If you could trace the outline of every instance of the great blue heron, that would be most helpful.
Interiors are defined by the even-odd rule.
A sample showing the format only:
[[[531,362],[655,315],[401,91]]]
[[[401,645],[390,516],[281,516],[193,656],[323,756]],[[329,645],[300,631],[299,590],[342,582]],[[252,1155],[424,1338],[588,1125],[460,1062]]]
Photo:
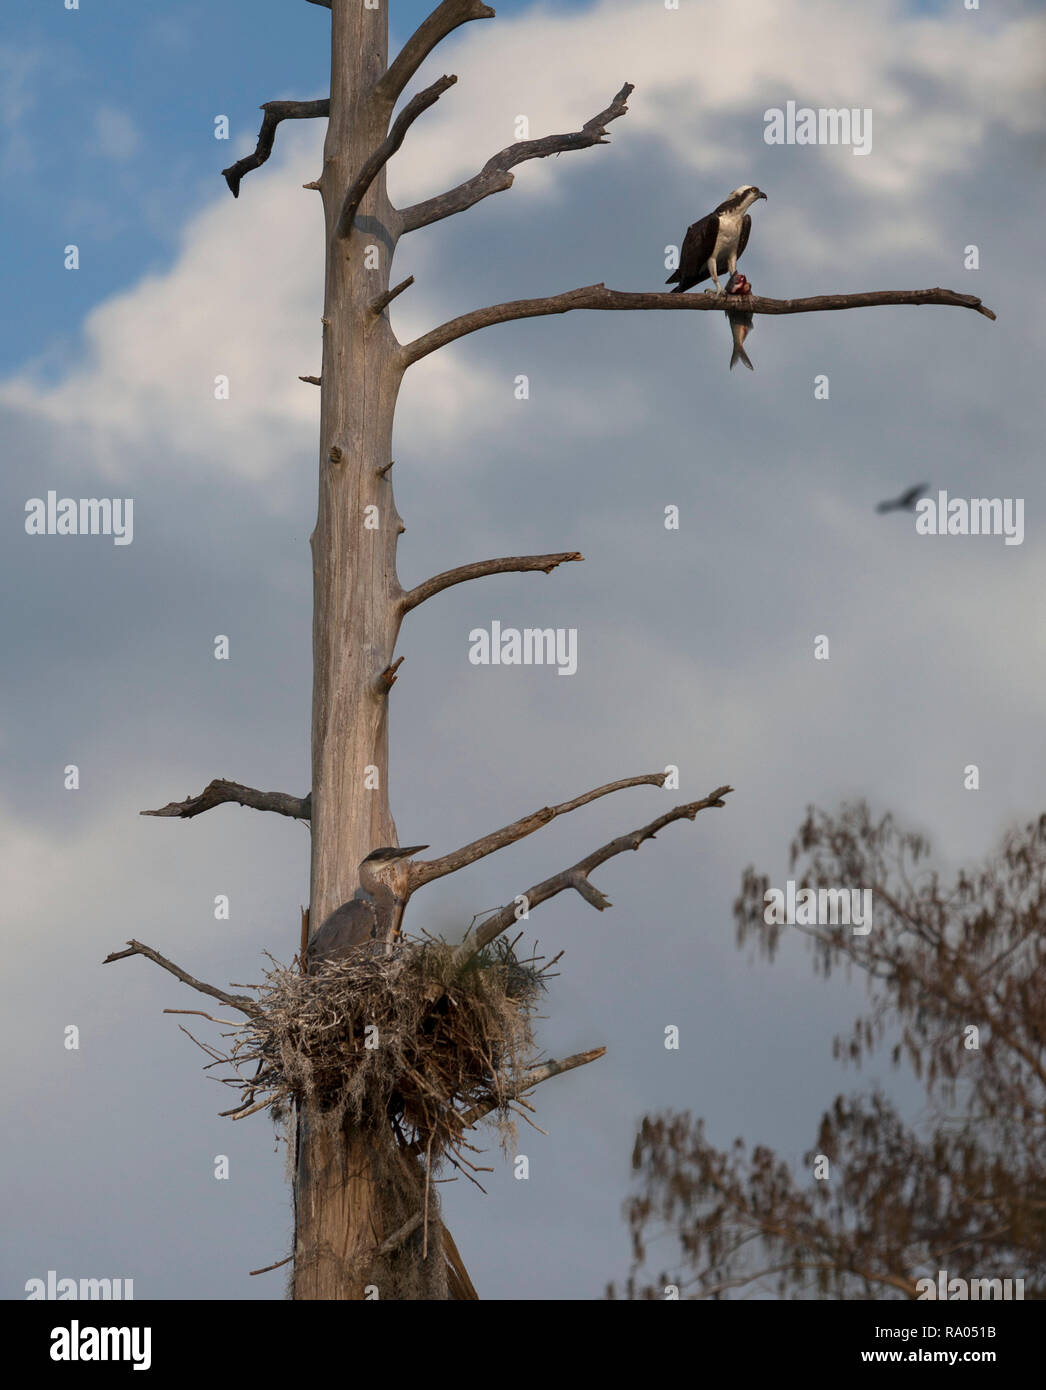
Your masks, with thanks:
[[[359,886],[353,897],[332,912],[310,939],[307,953],[309,965],[346,958],[354,948],[375,944],[390,948],[400,933],[402,916],[407,898],[408,859],[429,846],[420,845],[405,848],[393,847],[378,848],[366,856],[359,866]]]

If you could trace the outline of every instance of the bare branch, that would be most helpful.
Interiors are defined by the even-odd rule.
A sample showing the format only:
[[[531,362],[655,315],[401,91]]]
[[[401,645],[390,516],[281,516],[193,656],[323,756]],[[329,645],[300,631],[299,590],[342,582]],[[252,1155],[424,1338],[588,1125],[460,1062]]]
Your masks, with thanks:
[[[169,1014],[188,1015],[201,1016],[215,1023],[237,1028],[247,1026],[237,1021],[220,1019],[200,1010],[179,1009],[165,1008],[162,1013]],[[121,953],[126,955],[132,953]]]
[[[480,0],[444,0],[425,19],[407,42],[375,86],[374,95],[392,107],[426,57],[456,28],[472,20],[495,17],[495,11]]]
[[[322,379],[320,376],[310,375],[299,375],[299,380],[307,384],[311,384],[317,386],[322,386]]]
[[[546,555],[509,557],[471,563],[436,575],[405,593],[401,601],[401,613],[406,614],[426,600],[452,586],[477,578],[500,573],[540,571],[547,574],[560,564],[584,560],[579,551]]]
[[[233,995],[198,980],[148,946],[132,939],[127,944],[130,949],[112,953],[102,962],[106,964],[135,955],[144,955],[197,991],[215,998],[249,1016],[256,1016],[260,1011],[259,1006],[247,996]]]
[[[528,910],[569,888],[579,892],[592,906],[601,911],[610,906],[610,901],[588,881],[588,873],[611,858],[628,850],[635,850],[668,824],[683,818],[694,820],[699,811],[711,807],[721,808],[725,803],[722,798],[734,789],[723,785],[701,800],[676,807],[642,828],[611,841],[574,865],[534,886],[522,895]],[[455,962],[460,968],[502,932],[517,922],[517,899],[483,922],[473,935],[463,942],[456,953]]]
[[[293,1254],[273,1264],[254,1270],[248,1272],[251,1277],[265,1272],[269,1272],[289,1263],[295,1258]],[[319,4],[326,4],[329,8],[330,0],[309,0],[310,3]]]
[[[369,306],[372,313],[378,316],[396,297],[414,284],[414,276],[412,275],[391,289],[376,297]]]
[[[356,212],[375,177],[402,144],[410,125],[446,91],[458,81],[456,75],[444,75],[419,94],[415,95],[398,115],[385,139],[369,157],[347,191],[335,233],[340,238],[344,238],[351,232]]]
[[[265,1099],[245,1109],[240,1109],[230,1112],[221,1112],[222,1116],[229,1114],[235,1122],[256,1113],[261,1112],[269,1107],[270,1103],[270,1099]]]
[[[378,1258],[388,1255],[394,1251],[418,1229],[424,1218],[424,1210],[419,1210],[381,1243],[374,1251],[374,1257]]]
[[[181,802],[172,802],[157,810],[143,810],[140,815],[191,818],[223,803],[234,803],[254,809],[274,812],[297,819],[309,820],[311,816],[311,793],[302,798],[280,792],[263,792],[222,779],[216,779],[211,781],[201,794]]]
[[[492,156],[477,175],[448,192],[405,209],[401,214],[401,230],[406,233],[465,210],[488,196],[511,186],[514,177],[509,171],[516,165],[527,160],[608,143],[605,125],[628,112],[627,99],[634,87],[626,82],[607,108],[586,122],[581,131],[516,142]]]
[[[533,833],[554,819],[609,794],[630,787],[646,785],[663,786],[668,774],[662,773],[646,774],[603,785],[570,801],[553,806],[546,806],[443,857],[429,861],[413,861],[408,869],[407,890],[410,895],[426,883],[456,871],[488,855]]]
[[[277,126],[284,119],[316,118],[329,116],[329,98],[313,101],[273,101],[265,103],[260,107],[265,113],[254,152],[238,161],[222,172],[234,197],[238,197],[241,180],[245,174],[259,167],[267,161],[272,152]]]
[[[307,2],[330,9],[332,8],[332,0],[307,0]],[[263,1271],[252,1271],[255,1272],[265,1272]],[[273,1266],[270,1268],[274,1268],[278,1266]],[[285,1261],[280,1263],[285,1263]]]
[[[879,291],[779,300],[755,296],[723,296],[711,294],[646,293],[610,290],[600,283],[544,298],[512,301],[474,310],[442,325],[403,347],[404,365],[410,365],[431,352],[481,328],[513,320],[563,313],[575,310],[687,310],[710,311],[736,310],[772,315],[828,311],[888,305],[939,305],[968,308],[994,320],[996,315],[977,298],[945,289]]]
[[[398,669],[406,657],[401,656],[380,673],[376,683],[376,688],[379,693],[387,693],[396,682]]]
[[[500,1100],[492,1097],[489,1102],[474,1106],[468,1111],[457,1117],[463,1130],[470,1128],[492,1111],[509,1100],[517,1098],[545,1080],[596,1060],[605,1055],[606,1047],[600,1047],[573,1055],[563,1060],[550,1059],[533,1067],[522,1080],[503,1086]]]

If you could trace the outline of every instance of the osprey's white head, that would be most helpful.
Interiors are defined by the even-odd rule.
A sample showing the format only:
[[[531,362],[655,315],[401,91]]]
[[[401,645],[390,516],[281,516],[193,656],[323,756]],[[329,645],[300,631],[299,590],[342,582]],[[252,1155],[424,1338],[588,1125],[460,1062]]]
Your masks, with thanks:
[[[739,210],[745,211],[759,199],[766,199],[767,195],[757,187],[753,185],[743,185],[733,191],[726,201]]]

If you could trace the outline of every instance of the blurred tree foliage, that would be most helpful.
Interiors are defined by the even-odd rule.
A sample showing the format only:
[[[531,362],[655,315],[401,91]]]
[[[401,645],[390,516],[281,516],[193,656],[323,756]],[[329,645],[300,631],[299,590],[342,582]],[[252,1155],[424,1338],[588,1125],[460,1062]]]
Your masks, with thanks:
[[[917,1127],[907,1124],[881,1092],[837,1098],[822,1118],[815,1147],[804,1156],[804,1180],[767,1146],[715,1149],[689,1113],[644,1117],[632,1154],[637,1190],[625,1205],[634,1253],[625,1298],[664,1298],[666,1285],[677,1285],[680,1298],[752,1297],[851,1299],[916,1298],[919,1278],[1023,1278],[1025,1299],[1046,1298],[1046,816],[1010,834],[987,864],[946,884],[928,862],[931,847],[923,837],[902,831],[889,814],[876,822],[863,802],[832,816],[810,809],[790,852],[797,888],[847,886],[873,890],[873,927],[865,936],[846,926],[769,925],[763,920],[768,879],[748,868],[735,907],[738,946],[753,942],[772,961],[785,930],[806,933],[815,971],[827,978],[839,966],[863,971],[870,1007],[834,1045],[835,1056],[856,1063],[889,1041],[894,1065],[908,1061],[925,1088],[927,1106]],[[650,1243],[666,1235],[676,1238],[678,1264],[652,1278],[647,1268]],[[817,1156],[829,1159],[828,1180],[813,1177]]]

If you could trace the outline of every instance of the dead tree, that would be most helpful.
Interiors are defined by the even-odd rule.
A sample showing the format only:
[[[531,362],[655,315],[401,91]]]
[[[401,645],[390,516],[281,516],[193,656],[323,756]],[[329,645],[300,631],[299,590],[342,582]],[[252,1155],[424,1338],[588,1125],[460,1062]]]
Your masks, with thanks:
[[[529,160],[607,143],[606,126],[625,115],[632,86],[625,82],[608,106],[573,132],[519,141],[495,153],[473,177],[440,195],[401,209],[392,206],[386,192],[385,168],[417,119],[457,82],[445,75],[396,109],[417,70],[447,35],[468,21],[495,16],[483,0],[441,0],[390,64],[387,60],[387,6],[351,0],[309,0],[330,11],[332,35],[330,100],[268,102],[256,150],[223,172],[235,197],[245,175],[267,161],[281,120],[328,118],[322,171],[308,187],[321,193],[325,231],[325,284],[321,374],[302,378],[321,387],[318,514],[311,542],[314,576],[312,750],[312,792],[306,797],[256,791],[219,779],[200,795],[145,814],[190,817],[228,801],[311,821],[311,923],[317,928],[357,887],[357,865],[374,847],[398,844],[388,790],[388,698],[402,659],[394,658],[399,626],[408,613],[452,585],[506,571],[548,571],[582,558],[577,552],[480,560],[447,571],[407,590],[396,573],[397,540],[403,529],[390,478],[394,409],[405,370],[426,355],[489,324],[574,310],[723,310],[713,296],[618,292],[599,284],[540,299],[522,300],[476,309],[402,345],[393,332],[388,307],[413,281],[392,284],[390,273],[398,239],[511,187],[514,167]],[[349,1128],[334,1138],[322,1132],[306,1104],[298,1110],[294,1297],[360,1299],[368,1285],[381,1289],[388,1259],[418,1233],[417,1213],[388,1231],[377,1196],[387,1175],[366,1134]],[[674,809],[528,890],[530,907],[572,887],[599,910],[609,905],[587,875],[608,858],[638,846],[663,826],[723,803],[725,785],[700,800]],[[628,786],[663,783],[661,774],[610,783],[562,805],[545,808],[444,857],[414,865],[411,891],[527,835],[556,816]],[[756,297],[734,302],[756,313],[781,314],[884,304],[953,304],[993,316],[973,297],[936,289],[780,301]],[[460,950],[460,965],[517,918],[512,902]],[[448,1242],[450,1296],[470,1296],[468,1281]],[[529,1073],[527,1085],[602,1054],[597,1049]],[[195,987],[202,986],[149,948],[134,942],[124,954],[144,953]],[[205,987],[233,1009],[248,1010],[251,1001]],[[379,529],[362,529],[367,508],[378,509]],[[447,1288],[437,1277],[424,1296],[447,1297]]]

